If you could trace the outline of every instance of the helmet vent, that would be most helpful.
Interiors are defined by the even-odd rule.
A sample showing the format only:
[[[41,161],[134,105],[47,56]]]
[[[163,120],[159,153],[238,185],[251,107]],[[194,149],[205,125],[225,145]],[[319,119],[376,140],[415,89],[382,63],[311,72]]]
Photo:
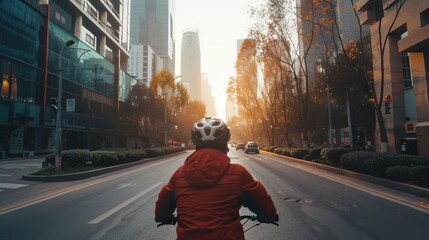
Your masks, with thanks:
[[[209,128],[205,128],[204,131],[207,136],[209,136],[211,131],[211,129]]]
[[[199,127],[203,127],[203,124],[202,123],[198,123],[197,126]]]
[[[221,135],[221,131],[217,130],[216,130],[213,135],[215,137],[219,137]]]
[[[218,121],[217,121],[213,123],[213,126],[218,126],[222,123]]]
[[[202,134],[198,131],[195,131],[194,133],[198,138],[202,138]]]

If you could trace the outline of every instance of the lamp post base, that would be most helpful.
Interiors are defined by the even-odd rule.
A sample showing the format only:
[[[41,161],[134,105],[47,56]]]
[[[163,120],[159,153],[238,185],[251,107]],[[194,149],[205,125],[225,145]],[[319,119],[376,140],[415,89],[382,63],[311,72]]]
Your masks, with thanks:
[[[56,170],[61,170],[61,156],[57,155],[55,157],[55,166]]]

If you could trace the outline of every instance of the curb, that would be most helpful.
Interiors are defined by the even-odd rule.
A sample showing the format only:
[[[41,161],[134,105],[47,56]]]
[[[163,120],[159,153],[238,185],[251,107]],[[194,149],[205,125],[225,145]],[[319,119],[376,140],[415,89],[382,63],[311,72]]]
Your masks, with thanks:
[[[386,187],[389,188],[400,191],[416,195],[425,198],[429,198],[429,189],[424,188],[404,183],[389,180],[359,173],[330,166],[318,163],[316,163],[304,160],[286,156],[280,155],[262,150],[259,150],[263,153],[268,155],[280,157],[285,159],[291,162],[295,162],[301,164],[311,166],[341,175],[347,176]]]
[[[34,175],[26,174],[22,176],[23,180],[35,181],[46,182],[67,181],[71,181],[83,179],[92,177],[128,168],[155,161],[160,159],[166,156],[172,156],[182,154],[187,152],[182,150],[182,152],[174,153],[157,157],[152,158],[148,158],[133,162],[113,166],[77,173],[72,173],[53,175]]]

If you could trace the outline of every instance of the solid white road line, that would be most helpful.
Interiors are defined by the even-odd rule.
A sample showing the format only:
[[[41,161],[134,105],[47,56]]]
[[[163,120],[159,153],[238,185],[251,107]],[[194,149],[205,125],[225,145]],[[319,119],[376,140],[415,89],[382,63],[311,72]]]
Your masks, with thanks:
[[[87,223],[90,224],[96,224],[104,220],[129,204],[146,194],[152,190],[156,188],[162,184],[162,182],[160,182],[158,183],[146,190],[138,194],[124,202],[118,205],[101,215],[94,219]]]
[[[0,174],[0,177],[8,177],[12,175],[6,174]]]
[[[8,183],[0,183],[0,188],[15,189],[27,186],[29,185],[24,184],[20,184]]]

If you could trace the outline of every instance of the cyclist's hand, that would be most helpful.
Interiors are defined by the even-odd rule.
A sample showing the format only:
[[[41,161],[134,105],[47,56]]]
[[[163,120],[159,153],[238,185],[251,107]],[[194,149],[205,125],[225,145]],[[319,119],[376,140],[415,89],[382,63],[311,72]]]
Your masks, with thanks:
[[[177,221],[177,218],[175,214],[171,214],[168,218],[160,220],[161,219],[156,219],[156,223],[157,222],[164,224],[168,224],[175,225]]]
[[[277,222],[279,221],[279,217],[278,214],[277,214],[274,219],[269,220],[265,218],[263,218],[258,215],[257,217],[257,221],[261,223],[268,223]]]

